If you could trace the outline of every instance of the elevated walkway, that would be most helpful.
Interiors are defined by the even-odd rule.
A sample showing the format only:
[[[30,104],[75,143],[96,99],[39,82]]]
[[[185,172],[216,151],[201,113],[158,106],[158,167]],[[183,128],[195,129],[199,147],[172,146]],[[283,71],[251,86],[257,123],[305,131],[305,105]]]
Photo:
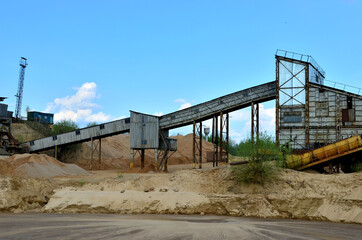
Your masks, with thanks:
[[[271,100],[276,98],[276,92],[275,81],[274,81],[249,88],[230,94],[190,107],[186,109],[167,114],[159,118],[160,129],[167,130],[185,126],[191,124],[195,121],[202,121],[212,118],[216,114],[221,112],[226,113],[241,109],[246,107],[250,107],[251,103],[255,104]],[[130,132],[130,118],[127,118],[115,121],[80,129],[70,132],[53,136],[35,140],[24,143],[25,147],[27,147],[29,152],[37,152],[54,148],[56,146],[61,146],[90,141],[93,139],[99,139],[119,134]]]
[[[89,127],[80,129],[66,133],[60,134],[23,143],[28,149],[29,152],[35,152],[42,151],[54,148],[56,146],[61,146],[80,143],[90,141],[93,139],[98,139],[120,134],[126,133],[130,131],[130,119],[128,118],[110,122]]]

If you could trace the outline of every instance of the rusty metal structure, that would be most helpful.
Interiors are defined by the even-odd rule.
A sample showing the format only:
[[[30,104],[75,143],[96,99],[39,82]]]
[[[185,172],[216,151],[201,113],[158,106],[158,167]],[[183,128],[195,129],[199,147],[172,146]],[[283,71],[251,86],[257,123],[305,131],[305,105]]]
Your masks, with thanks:
[[[22,150],[19,145],[19,142],[13,137],[11,133],[12,125],[12,119],[13,113],[12,111],[8,111],[8,106],[9,105],[0,103],[0,143],[1,155],[7,156],[11,153],[18,152],[16,151]],[[0,97],[0,102],[4,101],[7,97]]]
[[[195,124],[195,137],[194,141],[199,145],[195,147],[195,165],[202,166],[202,122],[209,119],[213,119],[212,133],[212,137],[214,145],[214,165],[216,166],[220,163],[228,163],[229,119],[229,113],[233,111],[251,106],[252,103],[256,104],[274,99],[275,97],[275,82],[273,81],[246,89],[211,100],[207,102],[203,103],[159,117],[131,111],[131,117],[76,130],[74,131],[40,139],[34,140],[24,143],[29,152],[37,152],[50,149],[55,149],[65,145],[97,140],[109,136],[126,133],[130,133],[130,146],[131,150],[130,165],[132,168],[134,161],[135,153],[140,151],[141,157],[141,163],[144,158],[144,150],[155,150],[155,164],[158,170],[167,170],[167,160],[177,149],[177,140],[169,137],[169,130],[188,125]]]
[[[18,86],[18,90],[16,95],[15,95],[17,99],[15,113],[15,118],[17,119],[21,119],[21,110],[23,94],[24,81],[25,73],[25,69],[27,66],[28,65],[27,60],[25,57],[21,57],[19,64],[20,66],[19,79]]]
[[[30,152],[36,152],[64,145],[94,140],[118,134],[130,133],[130,167],[133,167],[135,155],[139,153],[141,157],[141,169],[144,165],[146,150],[154,150],[154,165],[157,170],[167,170],[168,159],[177,149],[177,140],[169,137],[169,130],[188,125],[193,125],[193,167],[202,167],[203,159],[202,140],[203,136],[202,131],[203,122],[212,118],[211,137],[214,146],[212,154],[213,166],[229,163],[229,113],[244,108],[251,107],[251,138],[254,143],[258,140],[260,129],[260,108],[258,104],[276,99],[276,144],[285,145],[294,149],[303,150],[313,149],[358,134],[362,134],[362,102],[361,89],[356,93],[352,93],[347,85],[337,88],[336,83],[332,86],[326,84],[324,71],[311,56],[286,51],[278,50],[275,55],[276,61],[276,80],[233,93],[184,109],[161,116],[155,116],[131,111],[130,118],[123,119],[86,128],[76,130],[76,131],[36,140],[25,143]]]
[[[277,50],[275,58],[276,58],[276,138],[277,142],[283,145],[287,145],[294,149],[302,149],[307,150],[316,148],[358,134],[362,134],[362,96],[357,94],[326,85],[325,72],[316,62],[311,56],[281,50]],[[361,90],[357,88],[358,92]]]

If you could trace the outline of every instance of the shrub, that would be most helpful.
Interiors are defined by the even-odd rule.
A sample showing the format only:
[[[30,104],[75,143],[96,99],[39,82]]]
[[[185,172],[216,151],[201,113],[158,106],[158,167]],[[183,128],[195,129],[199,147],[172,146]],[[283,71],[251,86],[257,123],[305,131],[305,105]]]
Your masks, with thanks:
[[[123,178],[123,176],[122,172],[117,172],[117,178]]]
[[[238,166],[233,167],[233,171],[237,182],[242,182],[248,184],[258,184],[263,185],[267,182],[271,181],[278,180],[279,168],[276,166],[283,166],[284,158],[281,149],[277,148],[275,142],[272,137],[265,134],[260,134],[254,145],[250,138],[240,143],[238,149],[238,155],[249,158],[248,163],[249,164]]]
[[[86,182],[86,180],[84,179],[80,179],[78,183],[81,188]]]

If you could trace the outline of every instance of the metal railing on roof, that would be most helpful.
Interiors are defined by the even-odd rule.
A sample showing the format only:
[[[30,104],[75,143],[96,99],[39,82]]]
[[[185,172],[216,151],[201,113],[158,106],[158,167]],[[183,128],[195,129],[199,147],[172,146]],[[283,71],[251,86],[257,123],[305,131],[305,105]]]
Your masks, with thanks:
[[[293,59],[296,60],[310,63],[313,67],[317,69],[324,77],[325,75],[325,71],[320,67],[312,56],[308,55],[306,55],[289,51],[278,49],[277,48],[276,55],[277,56]]]
[[[362,88],[357,87],[346,84],[333,81],[324,79],[324,85],[339,89],[350,92],[356,94],[361,95],[362,93]]]

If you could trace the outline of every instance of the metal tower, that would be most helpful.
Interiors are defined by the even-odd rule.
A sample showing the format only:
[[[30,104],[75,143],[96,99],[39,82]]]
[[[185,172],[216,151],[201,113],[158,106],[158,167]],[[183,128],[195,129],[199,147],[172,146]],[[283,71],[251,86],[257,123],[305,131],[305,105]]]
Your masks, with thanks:
[[[17,119],[21,119],[21,111],[22,101],[23,91],[24,81],[25,69],[28,64],[27,65],[27,60],[25,57],[21,57],[19,64],[20,66],[19,81],[18,86],[18,90],[16,95],[17,99],[16,107],[15,112],[15,118]]]

